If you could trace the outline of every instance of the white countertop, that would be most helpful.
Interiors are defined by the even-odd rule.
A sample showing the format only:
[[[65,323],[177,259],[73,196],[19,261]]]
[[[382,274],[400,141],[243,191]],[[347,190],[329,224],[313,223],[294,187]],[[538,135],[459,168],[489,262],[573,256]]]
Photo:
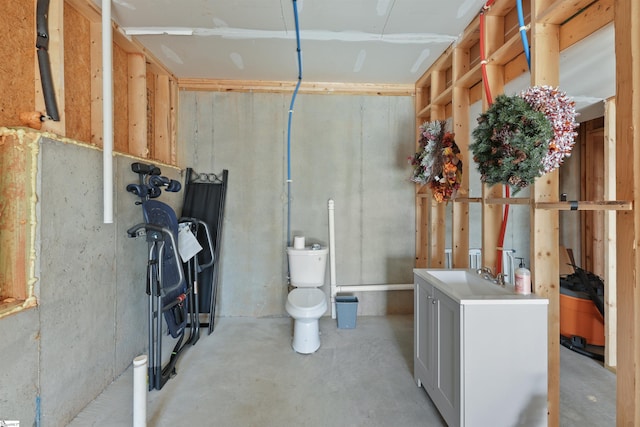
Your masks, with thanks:
[[[523,295],[515,293],[513,285],[507,284],[504,287],[484,279],[477,274],[476,270],[470,269],[428,269],[414,269],[414,274],[420,277],[454,300],[462,305],[467,304],[548,304],[548,299],[533,294],[527,295]]]

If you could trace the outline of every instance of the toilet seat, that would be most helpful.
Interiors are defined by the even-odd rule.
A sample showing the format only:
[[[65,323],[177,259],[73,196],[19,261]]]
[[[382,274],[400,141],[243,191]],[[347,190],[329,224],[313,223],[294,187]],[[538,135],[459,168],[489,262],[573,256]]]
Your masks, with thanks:
[[[288,294],[285,310],[295,319],[317,319],[323,315],[327,309],[327,304],[326,297],[323,291],[317,288],[296,288]]]

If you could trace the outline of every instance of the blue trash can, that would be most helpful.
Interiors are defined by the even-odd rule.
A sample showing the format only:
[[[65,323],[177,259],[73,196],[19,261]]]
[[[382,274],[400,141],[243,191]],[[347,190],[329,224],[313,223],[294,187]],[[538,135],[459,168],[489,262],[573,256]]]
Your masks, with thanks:
[[[358,298],[354,296],[336,296],[336,310],[337,324],[339,329],[352,329],[356,327],[357,312],[358,302]]]

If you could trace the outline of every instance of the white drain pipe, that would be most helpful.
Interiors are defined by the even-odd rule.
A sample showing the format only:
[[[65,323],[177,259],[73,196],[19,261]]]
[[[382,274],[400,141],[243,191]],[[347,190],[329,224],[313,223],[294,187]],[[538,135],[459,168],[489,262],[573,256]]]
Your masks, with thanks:
[[[330,298],[332,318],[336,319],[335,297],[337,292],[336,289],[335,257],[335,236],[334,213],[334,201],[330,198],[328,202],[329,226],[329,246],[330,268]]]
[[[133,360],[134,373],[133,390],[133,427],[146,427],[146,409],[148,364],[146,355],[140,355]]]
[[[335,300],[337,293],[348,292],[388,291],[409,290],[414,290],[414,284],[383,284],[361,285],[347,285],[339,286],[336,284],[335,261],[335,222],[334,218],[335,204],[333,200],[329,199],[328,203],[329,221],[329,245],[330,267],[330,278],[331,308],[332,318],[336,319],[336,309]]]
[[[102,76],[103,82],[102,86],[103,92],[103,174],[103,223],[108,224],[113,223],[113,92],[112,71],[113,67],[112,48],[111,0],[102,0]]]

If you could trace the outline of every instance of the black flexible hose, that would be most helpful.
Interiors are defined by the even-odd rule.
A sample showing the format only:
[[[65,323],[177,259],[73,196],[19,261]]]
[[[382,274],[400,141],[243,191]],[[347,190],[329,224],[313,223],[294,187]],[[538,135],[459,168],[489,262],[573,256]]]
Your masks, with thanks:
[[[48,28],[48,18],[49,0],[38,0],[36,13],[37,37],[36,45],[40,75],[44,99],[48,117],[55,121],[60,121],[55,94],[48,50],[49,39]]]

